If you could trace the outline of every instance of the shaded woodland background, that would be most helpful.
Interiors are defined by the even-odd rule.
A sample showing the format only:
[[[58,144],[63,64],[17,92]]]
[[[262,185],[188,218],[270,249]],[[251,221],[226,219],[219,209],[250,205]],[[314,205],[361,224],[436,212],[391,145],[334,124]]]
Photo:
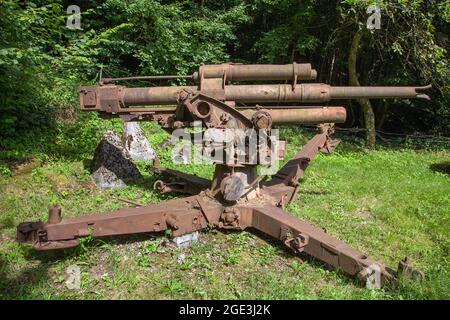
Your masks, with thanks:
[[[319,72],[319,81],[339,85],[349,85],[349,58],[351,43],[358,40],[356,74],[361,85],[420,85],[433,84],[432,102],[389,100],[371,101],[376,129],[396,133],[422,133],[448,136],[450,132],[448,45],[450,10],[449,1],[398,0],[385,1],[345,0],[206,0],[188,1],[174,0],[38,1],[1,0],[0,6],[0,160],[18,159],[38,148],[52,148],[55,139],[73,139],[73,148],[79,150],[100,125],[95,115],[79,114],[77,92],[79,85],[93,83],[99,80],[101,68],[104,76],[158,75],[169,74],[190,74],[202,63],[220,63],[228,61],[247,63],[272,63],[311,62]],[[345,101],[349,111],[348,121],[343,127],[351,128],[364,127],[365,119],[360,103]],[[382,29],[370,31],[365,26],[368,16],[366,7],[376,2],[382,9]],[[73,3],[81,7],[81,30],[72,30],[66,27],[67,15],[66,8]]]

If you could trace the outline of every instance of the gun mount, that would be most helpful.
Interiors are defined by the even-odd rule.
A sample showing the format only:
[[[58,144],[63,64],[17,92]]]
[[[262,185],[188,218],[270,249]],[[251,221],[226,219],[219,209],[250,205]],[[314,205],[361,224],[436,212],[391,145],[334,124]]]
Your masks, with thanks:
[[[192,76],[165,76],[103,79],[98,86],[81,87],[80,92],[80,110],[97,112],[103,117],[119,117],[126,121],[157,121],[162,128],[172,133],[179,129],[187,128],[199,123],[207,130],[202,132],[199,146],[216,167],[212,181],[172,170],[160,168],[156,170],[170,178],[171,182],[157,181],[154,188],[162,192],[182,192],[191,196],[154,205],[124,209],[109,213],[62,219],[60,207],[51,207],[48,222],[25,222],[19,225],[17,231],[17,241],[32,243],[36,250],[48,250],[72,247],[79,244],[79,238],[90,235],[96,237],[171,230],[174,237],[211,227],[240,230],[252,228],[278,239],[295,254],[307,254],[364,281],[378,275],[381,282],[396,282],[399,273],[417,276],[423,274],[412,269],[406,260],[400,262],[397,272],[374,260],[329,235],[322,229],[300,220],[284,211],[285,205],[293,201],[299,189],[299,181],[309,164],[318,153],[332,153],[340,141],[332,137],[335,123],[346,122],[346,109],[341,106],[328,106],[329,101],[364,97],[372,99],[387,98],[430,99],[424,92],[428,87],[335,87],[324,84],[299,82],[315,80],[318,74],[309,64],[294,64],[287,65],[247,65],[237,64],[203,65]],[[318,133],[290,160],[269,179],[257,175],[257,166],[270,164],[266,160],[277,160],[283,157],[285,144],[271,134],[279,124],[319,124]],[[128,88],[114,83],[123,80],[145,80],[182,78],[194,81],[196,85],[138,88]],[[283,81],[283,84],[241,84],[249,81]]]

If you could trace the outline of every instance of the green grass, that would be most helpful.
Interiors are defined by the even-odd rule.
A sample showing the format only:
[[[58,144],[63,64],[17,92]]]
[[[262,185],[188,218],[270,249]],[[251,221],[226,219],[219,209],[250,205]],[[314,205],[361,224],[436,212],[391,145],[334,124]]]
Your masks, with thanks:
[[[278,243],[259,234],[210,231],[202,233],[200,242],[187,249],[179,249],[168,245],[163,236],[138,235],[100,240],[84,239],[78,248],[56,252],[35,252],[27,245],[14,242],[15,227],[19,222],[46,219],[48,206],[55,203],[61,204],[64,215],[69,216],[112,210],[126,206],[118,197],[126,198],[143,203],[155,203],[173,197],[157,195],[151,188],[156,177],[144,171],[144,164],[138,164],[145,177],[144,181],[121,190],[100,192],[89,187],[88,154],[92,154],[95,144],[81,147],[83,154],[76,154],[77,144],[82,140],[72,139],[64,134],[72,152],[71,156],[59,151],[67,147],[64,140],[56,139],[60,144],[57,148],[49,146],[34,155],[34,161],[18,171],[5,161],[0,168],[0,299],[176,299],[186,298],[203,299],[450,299],[449,233],[450,229],[450,177],[436,169],[436,165],[449,163],[449,149],[432,150],[394,147],[382,147],[370,152],[361,147],[361,141],[344,137],[344,141],[332,155],[321,155],[311,164],[303,180],[300,196],[286,209],[293,214],[327,229],[329,233],[395,268],[399,260],[408,255],[416,267],[428,275],[422,283],[403,280],[397,288],[374,291],[365,289],[354,280],[312,259],[300,260],[293,256]],[[144,129],[152,144],[158,148],[164,165],[170,165],[170,152],[158,147],[168,136],[152,124],[145,124]],[[292,154],[312,136],[298,129],[284,128],[281,135],[289,142],[288,155]],[[67,267],[75,264],[81,268],[81,290],[70,290],[65,285]],[[212,166],[187,166],[182,170],[205,177],[212,177]],[[107,129],[104,125],[95,136]]]

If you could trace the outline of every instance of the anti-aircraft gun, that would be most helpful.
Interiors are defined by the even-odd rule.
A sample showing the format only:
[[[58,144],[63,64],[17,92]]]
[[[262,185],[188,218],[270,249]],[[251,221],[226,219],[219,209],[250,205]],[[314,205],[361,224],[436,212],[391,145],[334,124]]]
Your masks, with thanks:
[[[284,211],[285,205],[293,201],[299,189],[299,180],[310,163],[319,152],[331,153],[341,141],[332,137],[335,123],[343,123],[346,119],[346,109],[341,106],[329,106],[329,101],[360,98],[377,99],[383,98],[430,99],[423,91],[431,87],[336,87],[325,84],[305,83],[317,79],[317,72],[308,64],[266,65],[248,65],[228,63],[217,65],[203,65],[191,76],[158,76],[102,79],[99,85],[80,88],[80,110],[97,112],[103,117],[119,117],[126,121],[157,121],[162,128],[173,133],[196,124],[206,129],[195,142],[216,166],[212,181],[173,170],[157,169],[170,177],[169,181],[156,181],[155,188],[162,192],[182,192],[191,196],[154,205],[122,209],[114,212],[62,219],[60,206],[52,206],[47,222],[25,222],[18,225],[17,236],[18,241],[32,243],[36,250],[52,250],[77,246],[81,237],[89,236],[98,237],[137,233],[160,232],[170,229],[174,238],[212,226],[222,229],[244,230],[248,228],[258,230],[279,240],[295,254],[307,254],[364,281],[377,275],[382,282],[395,282],[399,274],[423,275],[413,270],[406,259],[400,262],[397,272],[327,234],[325,229],[316,227],[295,217]],[[291,159],[269,178],[258,176],[257,165],[266,164],[272,165],[284,155],[285,144],[272,134],[279,124],[319,124],[318,133]],[[182,78],[195,84],[188,86],[172,86],[130,88],[116,84],[123,80],[170,80]]]

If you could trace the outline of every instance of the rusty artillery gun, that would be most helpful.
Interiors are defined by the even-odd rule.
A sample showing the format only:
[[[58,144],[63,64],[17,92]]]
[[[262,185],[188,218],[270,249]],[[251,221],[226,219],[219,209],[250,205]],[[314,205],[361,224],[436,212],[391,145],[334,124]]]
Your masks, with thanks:
[[[32,243],[36,250],[51,250],[78,246],[79,238],[87,236],[99,237],[138,233],[159,233],[170,229],[174,238],[209,227],[238,230],[255,229],[279,240],[295,254],[306,254],[364,281],[377,274],[381,282],[396,282],[400,273],[415,275],[422,273],[413,270],[406,259],[400,262],[397,272],[329,235],[324,228],[316,227],[284,211],[285,205],[293,201],[299,190],[299,181],[309,164],[319,152],[331,153],[341,141],[332,137],[335,123],[343,123],[346,119],[346,109],[341,106],[328,106],[329,101],[364,97],[372,99],[385,98],[430,99],[423,91],[429,87],[334,87],[330,85],[304,82],[316,79],[317,73],[310,64],[292,64],[284,65],[249,65],[237,64],[203,65],[191,76],[159,76],[107,79],[102,79],[98,86],[80,87],[80,110],[97,112],[104,117],[119,117],[126,121],[157,121],[162,128],[170,132],[200,123],[205,128],[214,130],[208,142],[202,141],[198,145],[209,154],[216,167],[212,181],[168,169],[159,169],[172,181],[157,181],[154,187],[162,192],[182,192],[191,196],[154,205],[122,209],[114,212],[62,219],[60,206],[51,207],[47,222],[25,222],[18,225],[17,241]],[[277,159],[283,156],[285,144],[270,135],[275,126],[282,124],[320,124],[316,135],[291,159],[270,178],[258,176],[257,168],[266,158]],[[148,80],[184,78],[194,82],[193,86],[179,86],[128,88],[114,83],[123,80]],[[258,140],[243,138],[240,133],[250,131]],[[226,144],[220,133],[231,131]],[[257,83],[261,81],[268,81],[279,84]],[[217,154],[226,155],[220,158]]]

